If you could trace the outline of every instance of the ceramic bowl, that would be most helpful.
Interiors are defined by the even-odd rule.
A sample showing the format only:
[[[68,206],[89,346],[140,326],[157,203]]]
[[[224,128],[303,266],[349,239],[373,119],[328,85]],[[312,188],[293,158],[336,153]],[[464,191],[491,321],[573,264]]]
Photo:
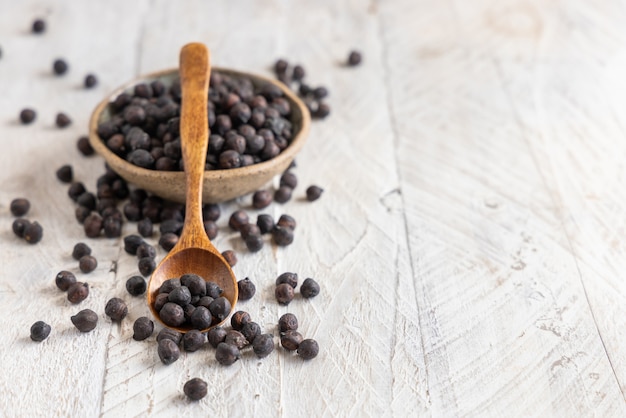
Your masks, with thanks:
[[[293,137],[288,146],[273,159],[243,167],[230,169],[208,170],[204,172],[203,195],[203,203],[215,203],[227,201],[247,194],[262,188],[275,176],[285,171],[302,148],[308,135],[310,123],[310,114],[304,103],[287,87],[283,83],[266,77],[224,68],[212,67],[210,70],[235,77],[249,77],[255,86],[267,83],[274,84],[280,88],[291,105],[291,120],[293,127]],[[98,124],[109,119],[113,113],[111,102],[122,92],[131,92],[136,84],[149,83],[158,79],[168,86],[178,77],[178,69],[172,69],[142,76],[120,87],[99,103],[92,114],[89,125],[89,139],[91,145],[97,153],[104,157],[110,168],[131,184],[171,201],[185,202],[185,180],[183,171],[160,171],[142,168],[132,164],[111,151],[97,134]]]

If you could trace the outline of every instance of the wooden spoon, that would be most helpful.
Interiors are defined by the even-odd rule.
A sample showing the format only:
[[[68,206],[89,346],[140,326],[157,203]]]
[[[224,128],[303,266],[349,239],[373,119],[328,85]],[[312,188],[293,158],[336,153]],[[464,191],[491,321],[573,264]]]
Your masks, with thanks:
[[[209,53],[204,44],[193,43],[185,45],[181,50],[179,63],[182,92],[182,102],[180,122],[180,132],[186,184],[186,203],[184,227],[179,240],[175,246],[159,264],[151,276],[148,286],[148,304],[155,318],[162,322],[154,307],[154,303],[160,287],[165,280],[176,278],[188,273],[196,274],[208,281],[214,282],[223,289],[223,295],[231,302],[231,313],[238,299],[238,290],[237,281],[228,263],[221,254],[211,243],[205,231],[202,219],[202,184],[209,137],[208,126],[207,100],[210,71]],[[168,327],[185,333],[192,328]],[[215,324],[202,332],[220,324]]]

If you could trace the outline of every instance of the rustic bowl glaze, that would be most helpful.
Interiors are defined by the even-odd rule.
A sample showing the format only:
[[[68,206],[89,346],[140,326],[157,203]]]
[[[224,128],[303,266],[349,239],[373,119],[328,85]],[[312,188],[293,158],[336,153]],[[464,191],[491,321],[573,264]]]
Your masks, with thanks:
[[[273,159],[248,166],[232,169],[210,170],[204,172],[203,195],[203,203],[215,203],[227,201],[247,194],[262,188],[276,175],[281,173],[287,169],[306,141],[310,124],[310,114],[304,103],[282,83],[262,76],[223,68],[212,67],[212,71],[236,77],[249,77],[254,85],[270,83],[280,87],[291,106],[291,121],[293,125],[293,137],[289,145]],[[180,202],[185,202],[185,176],[183,171],[159,171],[142,168],[134,165],[109,150],[97,133],[98,124],[109,119],[112,114],[111,102],[124,91],[131,92],[135,85],[142,83],[148,83],[158,79],[169,86],[178,76],[178,69],[172,69],[142,76],[120,87],[99,103],[91,115],[89,126],[89,141],[94,150],[103,157],[109,166],[124,179],[138,187],[155,194],[165,199]]]

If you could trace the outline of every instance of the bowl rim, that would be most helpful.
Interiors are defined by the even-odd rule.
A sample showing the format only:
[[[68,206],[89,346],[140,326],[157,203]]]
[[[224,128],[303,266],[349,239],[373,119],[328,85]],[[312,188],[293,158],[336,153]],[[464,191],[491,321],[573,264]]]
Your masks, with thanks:
[[[242,167],[227,169],[204,170],[204,180],[227,180],[268,171],[274,166],[291,159],[301,150],[309,133],[311,121],[311,116],[306,104],[287,86],[278,80],[254,73],[225,67],[211,66],[211,72],[215,71],[224,74],[249,77],[255,81],[260,81],[278,86],[291,103],[291,106],[295,105],[301,115],[300,128],[294,135],[287,147],[272,159]],[[185,171],[162,171],[144,168],[134,165],[110,150],[97,132],[100,116],[119,94],[143,82],[150,81],[179,73],[179,68],[175,67],[141,75],[119,86],[103,98],[93,110],[89,122],[88,136],[91,147],[107,161],[111,160],[120,165],[125,165],[138,176],[149,177],[157,176],[172,179],[184,179]]]

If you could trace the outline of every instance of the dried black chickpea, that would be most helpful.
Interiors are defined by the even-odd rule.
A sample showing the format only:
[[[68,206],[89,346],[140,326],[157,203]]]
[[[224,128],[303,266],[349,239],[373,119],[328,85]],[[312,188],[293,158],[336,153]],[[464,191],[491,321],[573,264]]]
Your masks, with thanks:
[[[304,68],[300,65],[295,65],[293,69],[292,79],[295,81],[299,81],[303,79],[305,77],[306,73]]]
[[[310,202],[312,202],[320,198],[324,190],[320,187],[315,185],[310,185],[306,190],[306,199]]]
[[[218,362],[223,365],[231,365],[240,359],[241,355],[240,350],[236,346],[222,342],[217,345],[215,357]]]
[[[279,203],[285,203],[291,199],[293,189],[287,186],[281,186],[275,191],[274,196],[274,201],[275,201]]]
[[[284,272],[278,276],[275,283],[278,287],[281,283],[285,283],[289,284],[292,288],[296,288],[298,284],[298,274],[293,272]]]
[[[298,329],[298,321],[296,316],[292,313],[286,313],[279,318],[278,325],[280,333],[284,333],[290,331],[294,331]]]
[[[125,237],[124,238],[124,248],[127,253],[132,255],[136,255],[137,254],[137,250],[140,245],[144,243],[144,242],[143,238],[137,235],[130,235]]]
[[[249,300],[254,296],[256,292],[256,288],[255,284],[251,281],[249,277],[245,278],[237,282],[238,288],[239,300]]]
[[[126,282],[126,288],[129,294],[133,296],[139,296],[145,293],[147,288],[147,284],[145,279],[141,276],[136,275],[129,278]]]
[[[361,63],[362,59],[362,55],[359,51],[353,50],[351,52],[350,50],[347,60],[347,65],[352,67],[357,66]]]
[[[94,212],[85,218],[83,225],[84,231],[86,236],[90,238],[95,238],[100,236],[103,228],[103,219],[101,215]]]
[[[300,357],[305,360],[309,360],[314,358],[318,355],[319,351],[319,346],[316,340],[312,339],[305,339],[298,345],[297,352]]]
[[[152,221],[148,218],[144,218],[137,223],[137,229],[140,235],[143,237],[147,238],[152,236],[153,234],[153,225]]]
[[[181,286],[172,290],[168,295],[168,301],[176,304],[183,307],[191,302],[191,293],[186,286]]]
[[[83,183],[79,182],[73,182],[68,189],[68,195],[73,201],[77,201],[80,196],[87,191]]]
[[[247,224],[242,226],[239,231],[241,236],[244,240],[250,235],[260,235],[261,233],[260,228],[255,224],[249,223]]]
[[[312,116],[315,118],[320,119],[326,118],[330,113],[330,106],[326,103],[321,101],[318,105],[317,109],[315,111]]]
[[[137,341],[141,341],[146,339],[152,335],[154,331],[154,325],[153,321],[148,318],[148,317],[138,317],[133,324],[133,339]]]
[[[256,337],[261,334],[261,329],[259,324],[255,322],[251,321],[242,326],[240,331],[244,336],[249,343],[253,343]]]
[[[173,363],[179,359],[180,355],[180,350],[177,343],[176,343],[170,339],[163,339],[158,342],[158,354],[160,359],[164,365],[168,365]]]
[[[85,76],[84,83],[84,87],[88,89],[95,87],[98,83],[97,77],[93,74],[89,74]]]
[[[46,28],[46,22],[42,19],[37,19],[33,21],[31,29],[33,33],[38,34],[45,32]]]
[[[234,230],[238,231],[245,225],[249,223],[249,217],[247,213],[243,210],[237,210],[231,214],[228,225]]]
[[[183,334],[175,330],[168,328],[163,328],[157,335],[157,339],[156,337],[157,342],[159,342],[164,339],[169,339],[173,341],[176,345],[180,344],[181,340],[182,340]]]
[[[126,304],[121,298],[114,297],[109,300],[106,304],[105,309],[105,314],[110,317],[114,321],[120,321],[125,318],[128,313],[128,309]]]
[[[163,282],[159,289],[159,293],[169,293],[176,288],[180,287],[182,286],[181,282],[179,278],[172,278]]]
[[[224,342],[227,344],[234,346],[241,350],[241,349],[245,347],[250,343],[247,339],[240,331],[234,330],[228,330]]]
[[[212,282],[208,281],[210,282],[206,282],[206,295],[211,297],[215,299],[221,296],[223,292],[223,288],[222,290],[216,283]]]
[[[191,330],[184,334],[182,341],[184,350],[187,352],[194,352],[198,350],[203,346],[206,341],[205,334],[197,329],[193,329],[195,330]]]
[[[269,334],[261,334],[257,335],[252,344],[253,350],[255,354],[258,358],[262,358],[266,357],[273,351],[275,346],[273,338],[273,335]]]
[[[270,205],[273,200],[272,193],[268,190],[258,190],[253,194],[252,201],[252,206],[256,209],[262,209]]]
[[[275,62],[274,66],[274,70],[277,75],[281,74],[286,72],[288,68],[288,62],[283,59],[279,59]]]
[[[27,124],[31,124],[36,118],[37,114],[35,110],[29,108],[25,108],[20,112],[19,117],[20,120],[22,124],[26,125]]]
[[[23,238],[30,244],[35,244],[39,242],[43,236],[43,229],[36,220],[34,222],[27,224],[24,228],[24,233]]]
[[[12,229],[15,235],[19,237],[19,238],[23,238],[24,236],[25,229],[32,223],[26,219],[22,218],[18,218],[16,219],[15,219],[12,225]]]
[[[298,331],[294,330],[290,330],[281,334],[281,346],[289,351],[296,351],[304,339],[302,335]]]
[[[219,205],[217,204],[204,204],[202,210],[203,216],[203,220],[207,220],[216,221],[218,220],[221,214],[221,210]]]
[[[210,329],[207,335],[208,339],[208,340],[212,347],[217,348],[217,347],[220,343],[224,342],[227,335],[227,330],[222,327],[218,326]]]
[[[276,225],[280,227],[289,228],[293,230],[295,230],[296,226],[296,220],[291,216],[287,214],[282,214],[276,223]]]
[[[268,214],[260,214],[257,218],[257,223],[256,223],[260,230],[261,234],[263,234],[270,233],[274,228],[275,224],[274,220],[272,216]]]
[[[279,182],[279,186],[285,186],[291,189],[295,189],[298,183],[297,178],[297,177],[293,171],[289,170],[286,170],[281,176]]]
[[[55,75],[61,75],[65,74],[68,70],[69,66],[65,60],[61,59],[55,59],[53,63],[53,71]]]
[[[159,312],[168,300],[169,293],[160,293],[156,295],[154,303],[154,311]]]
[[[272,238],[275,243],[280,246],[287,246],[293,243],[294,238],[294,234],[293,229],[279,226],[275,226],[272,231]]]
[[[51,326],[43,321],[37,321],[31,326],[30,331],[30,339],[36,342],[40,342],[46,339],[49,335],[51,331]]]
[[[80,270],[84,273],[89,273],[93,271],[97,268],[98,262],[97,264],[97,259],[91,255],[85,255],[80,258],[79,262],[79,266]]]
[[[221,253],[221,254],[227,262],[231,267],[235,266],[238,260],[236,255],[234,251],[232,250],[226,250]]]
[[[164,233],[166,234],[162,234],[159,240],[159,244],[164,250],[169,252],[176,244],[178,242],[179,236],[174,233]]]
[[[264,243],[263,239],[260,234],[250,234],[245,238],[245,242],[246,246],[250,252],[256,252],[260,251],[263,247]]]
[[[203,330],[209,328],[211,325],[213,320],[211,311],[207,308],[203,306],[197,306],[192,313],[190,318],[191,326],[198,330]]]
[[[81,332],[89,332],[93,330],[97,325],[98,320],[98,316],[93,310],[89,309],[84,309],[79,312],[75,315],[70,318],[74,326]]]
[[[137,248],[136,255],[139,259],[147,257],[150,258],[155,258],[156,256],[156,251],[155,247],[145,242],[142,242]]]
[[[282,284],[277,285],[275,289],[275,295],[277,302],[283,305],[287,305],[293,300],[294,296],[294,289],[289,284],[285,283],[280,283]]]
[[[60,112],[56,114],[55,122],[58,128],[64,128],[70,125],[72,122],[68,115],[62,112]]]
[[[193,378],[186,382],[183,388],[183,391],[188,398],[194,401],[197,401],[203,398],[207,395],[208,387],[207,382],[199,378]]]
[[[171,302],[166,302],[159,312],[159,316],[161,320],[165,324],[169,326],[176,327],[183,325],[185,321],[185,316],[184,311],[182,307],[176,304]]]
[[[320,291],[320,286],[315,280],[311,278],[305,279],[300,288],[301,295],[305,298],[310,298],[314,297],[318,295]]]
[[[76,304],[81,302],[88,297],[89,293],[89,284],[81,282],[77,282],[69,286],[67,293],[67,299],[72,303]]]
[[[231,320],[231,324],[232,328],[239,331],[246,324],[251,321],[251,318],[249,313],[244,311],[237,311],[232,315]]]
[[[86,244],[86,243],[80,242],[76,244],[75,245],[72,252],[72,257],[77,261],[81,259],[82,257],[86,255],[90,255],[92,251],[90,247]]]
[[[210,240],[212,240],[216,238],[218,233],[218,228],[217,224],[213,221],[208,220],[203,222],[204,228],[207,235]]]
[[[149,276],[153,272],[156,267],[156,263],[153,257],[144,257],[138,260],[138,269],[140,273],[144,276]]]
[[[30,201],[25,198],[16,198],[11,201],[10,206],[10,210],[13,216],[19,217],[23,216],[27,214],[31,206]]]
[[[56,174],[57,179],[64,183],[71,183],[73,179],[73,171],[72,166],[66,164],[57,169]]]
[[[181,286],[185,286],[189,289],[190,295],[195,296],[205,296],[207,292],[207,287],[206,282],[200,275],[188,273],[181,276],[180,278]]]
[[[230,314],[231,308],[231,303],[227,298],[223,297],[218,297],[210,304],[209,309],[212,315],[219,321],[223,320]]]
[[[60,271],[56,276],[55,283],[58,288],[63,291],[67,291],[71,286],[77,282],[75,275],[71,272],[67,271]]]
[[[94,155],[95,151],[89,142],[89,138],[84,136],[80,137],[77,141],[77,148],[82,155],[85,156],[89,156]]]

